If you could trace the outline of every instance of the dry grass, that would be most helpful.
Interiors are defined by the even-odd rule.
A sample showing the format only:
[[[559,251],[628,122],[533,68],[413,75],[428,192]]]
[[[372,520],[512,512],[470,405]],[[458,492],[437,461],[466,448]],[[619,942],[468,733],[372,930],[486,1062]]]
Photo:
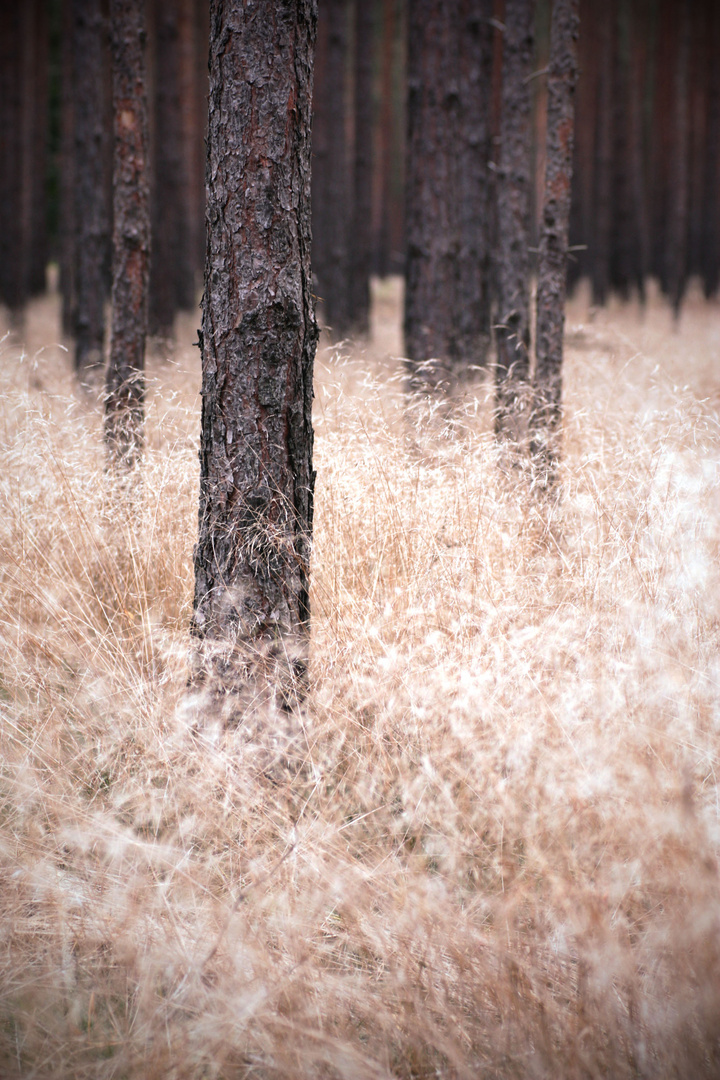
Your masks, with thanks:
[[[55,300],[39,302],[29,314],[26,355],[7,338],[0,358],[3,404],[0,419],[0,753],[0,1071],[4,1077],[443,1078],[717,1077],[720,1072],[720,931],[718,761],[720,718],[719,608],[720,310],[692,300],[677,333],[656,299],[642,321],[632,306],[593,314],[579,298],[570,312],[563,505],[550,519],[497,470],[483,386],[452,410],[406,412],[397,362],[397,306],[390,292],[380,296],[373,352],[318,356],[316,528],[311,692],[302,719],[303,768],[284,774],[268,768],[262,728],[231,730],[215,740],[193,738],[183,708],[197,490],[197,351],[185,347],[151,364],[149,446],[141,505],[132,520],[119,514],[104,479],[97,410],[75,394],[67,358],[58,350]]]

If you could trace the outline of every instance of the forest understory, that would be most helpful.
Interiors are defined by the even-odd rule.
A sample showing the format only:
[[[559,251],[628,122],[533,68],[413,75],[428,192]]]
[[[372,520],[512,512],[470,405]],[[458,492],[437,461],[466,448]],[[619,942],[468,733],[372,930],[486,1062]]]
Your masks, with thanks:
[[[320,348],[316,363],[316,493],[309,695],[290,719],[270,702],[228,730],[197,719],[186,689],[197,516],[200,357],[192,345],[199,316],[178,321],[177,342],[150,350],[146,461],[133,507],[113,491],[105,471],[101,408],[75,388],[71,356],[61,349],[57,295],[31,302],[25,324],[3,337],[0,355],[0,1073],[7,1078],[357,1078],[707,1078],[720,1076],[720,806],[717,771],[720,728],[720,308],[691,293],[678,324],[652,289],[645,313],[632,303],[591,310],[582,287],[567,311],[562,499],[556,507],[534,499],[516,470],[503,470],[492,436],[491,383],[479,382],[450,403],[407,402],[400,351],[399,279],[375,285],[371,345]]]

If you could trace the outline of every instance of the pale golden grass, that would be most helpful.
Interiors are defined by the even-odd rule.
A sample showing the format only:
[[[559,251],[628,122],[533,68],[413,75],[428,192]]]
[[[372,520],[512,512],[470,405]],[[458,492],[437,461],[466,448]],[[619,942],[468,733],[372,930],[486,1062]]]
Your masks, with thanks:
[[[398,352],[396,295],[386,285],[377,308],[375,348],[320,351],[318,366],[311,690],[299,722],[302,768],[268,769],[261,724],[206,739],[193,735],[183,710],[197,506],[198,356],[188,345],[151,361],[147,460],[138,505],[131,515],[120,510],[105,482],[98,407],[75,393],[67,357],[57,348],[56,300],[38,302],[28,316],[25,356],[11,337],[2,344],[0,440],[0,750],[0,1075],[11,1077],[343,1078],[716,1077],[720,1071],[719,738],[720,310],[692,298],[678,332],[656,298],[643,319],[631,305],[593,314],[580,298],[569,309],[563,504],[550,512],[497,467],[484,385],[450,407],[405,405]]]

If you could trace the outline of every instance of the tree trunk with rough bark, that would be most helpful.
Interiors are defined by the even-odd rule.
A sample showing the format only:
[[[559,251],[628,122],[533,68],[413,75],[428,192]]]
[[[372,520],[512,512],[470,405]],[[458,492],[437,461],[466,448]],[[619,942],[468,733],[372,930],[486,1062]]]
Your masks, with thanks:
[[[144,412],[144,360],[147,316],[150,234],[148,168],[148,130],[145,64],[145,0],[110,0],[113,68],[114,154],[113,183],[113,261],[111,341],[106,383],[105,435],[110,463],[116,470],[129,470],[139,463],[142,452]]]
[[[103,360],[105,276],[109,243],[109,226],[106,202],[104,159],[106,135],[105,130],[105,96],[104,39],[106,28],[100,0],[73,0],[74,114],[75,148],[75,258],[76,262],[75,365],[79,377],[84,383],[93,371],[98,372]]]
[[[354,333],[365,336],[369,330],[370,296],[369,282],[372,256],[373,98],[373,55],[374,33],[372,5],[364,0],[355,0],[354,10],[355,22],[355,102],[354,186],[352,242],[349,246],[350,265],[349,280],[349,320]]]
[[[209,122],[207,148],[207,245],[201,345],[203,371],[199,535],[194,555],[195,589],[192,629],[198,643],[193,680],[242,695],[273,685],[288,702],[305,676],[309,630],[309,567],[313,510],[312,373],[317,338],[310,266],[310,147],[313,56],[317,8],[315,0],[235,2],[211,0]]]
[[[506,0],[503,35],[499,173],[497,179],[497,242],[496,397],[495,431],[500,439],[518,445],[524,440],[527,419],[530,339],[530,280],[531,118],[531,80],[534,51],[535,0]]]
[[[552,13],[550,62],[548,76],[547,137],[546,166],[538,269],[535,384],[533,414],[531,420],[531,448],[538,489],[549,493],[556,487],[560,452],[564,315],[566,292],[569,217],[570,212],[574,124],[574,95],[577,78],[578,0],[555,0]]]

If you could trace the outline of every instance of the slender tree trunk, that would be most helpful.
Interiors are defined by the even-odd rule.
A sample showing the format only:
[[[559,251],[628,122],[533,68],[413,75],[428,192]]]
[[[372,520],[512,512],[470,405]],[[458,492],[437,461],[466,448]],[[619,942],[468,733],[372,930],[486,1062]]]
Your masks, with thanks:
[[[680,0],[679,13],[679,39],[677,43],[677,59],[674,102],[674,142],[672,164],[672,177],[669,238],[667,250],[668,269],[667,274],[669,297],[677,319],[686,287],[688,248],[688,167],[689,145],[688,120],[688,92],[691,27],[690,0]]]
[[[194,556],[195,576],[193,632],[205,645],[198,649],[195,680],[216,676],[225,690],[251,688],[268,675],[284,689],[305,674],[309,628],[309,566],[313,508],[312,369],[317,338],[310,268],[310,146],[313,55],[317,7],[314,0],[279,5],[274,1],[211,0],[209,127],[207,149],[207,247],[201,343],[203,373],[199,534]]]
[[[76,343],[75,364],[80,380],[85,381],[92,371],[100,368],[103,358],[105,279],[109,229],[105,187],[104,152],[105,148],[104,55],[103,45],[106,28],[100,0],[73,0],[73,23],[75,154],[76,290],[77,299],[75,329]]]
[[[373,216],[375,240],[374,258],[376,271],[380,277],[387,277],[391,270],[392,163],[393,155],[393,64],[395,52],[396,23],[395,0],[382,0],[382,41],[380,87],[380,115],[377,136],[377,150],[375,168],[375,187]]]
[[[354,8],[355,24],[355,135],[354,162],[354,204],[352,241],[349,247],[350,261],[349,292],[351,325],[357,334],[367,335],[369,328],[370,296],[369,283],[372,254],[373,100],[373,53],[374,33],[372,5],[365,0],[355,0]]]
[[[149,214],[147,102],[145,76],[145,0],[110,0],[113,58],[114,149],[112,326],[106,389],[105,435],[111,465],[116,469],[127,470],[138,464],[142,451],[144,408],[144,357],[147,322],[150,228]]]
[[[19,269],[21,265],[23,240],[22,229],[22,123],[23,109],[22,96],[23,20],[19,4],[0,4],[0,301],[4,303],[15,313],[19,311],[25,299],[24,278]]]
[[[149,320],[152,333],[165,337],[171,336],[176,312],[180,308],[190,308],[193,300],[192,269],[187,267],[182,202],[185,181],[180,100],[179,4],[154,0],[154,56],[155,92],[154,157],[151,198],[153,256],[150,275]]]
[[[713,4],[710,17],[710,35],[707,118],[704,172],[703,219],[705,226],[702,243],[702,268],[703,286],[706,297],[714,297],[720,282],[720,66],[717,61],[720,50],[720,7]]]
[[[535,0],[506,0],[503,38],[499,173],[497,179],[497,247],[496,404],[495,430],[499,437],[519,445],[523,437],[523,414],[527,407],[530,339],[530,253],[531,143],[531,79],[534,50]]]
[[[535,387],[535,399],[532,420],[531,447],[539,490],[549,491],[556,487],[560,451],[562,384],[562,366],[569,221],[571,193],[574,123],[574,95],[577,77],[578,0],[555,0],[552,13],[550,62],[548,77],[547,142],[545,181],[538,270]]]
[[[75,145],[73,63],[73,10],[74,0],[63,0],[62,8],[61,55],[61,126],[60,171],[60,286],[62,297],[62,329],[65,336],[70,337],[74,332],[76,317],[76,279],[75,176]]]
[[[314,98],[313,165],[318,184],[314,189],[312,214],[316,272],[325,320],[335,338],[342,338],[350,328],[348,257],[348,235],[351,213],[347,139],[345,78],[348,53],[348,12],[345,0],[319,0],[319,41],[323,54],[317,72]]]
[[[599,18],[599,66],[595,166],[595,239],[593,261],[593,302],[601,306],[607,302],[610,286],[610,270],[613,209],[612,198],[613,115],[613,77],[614,73],[613,50],[615,15],[615,0],[608,0]]]

